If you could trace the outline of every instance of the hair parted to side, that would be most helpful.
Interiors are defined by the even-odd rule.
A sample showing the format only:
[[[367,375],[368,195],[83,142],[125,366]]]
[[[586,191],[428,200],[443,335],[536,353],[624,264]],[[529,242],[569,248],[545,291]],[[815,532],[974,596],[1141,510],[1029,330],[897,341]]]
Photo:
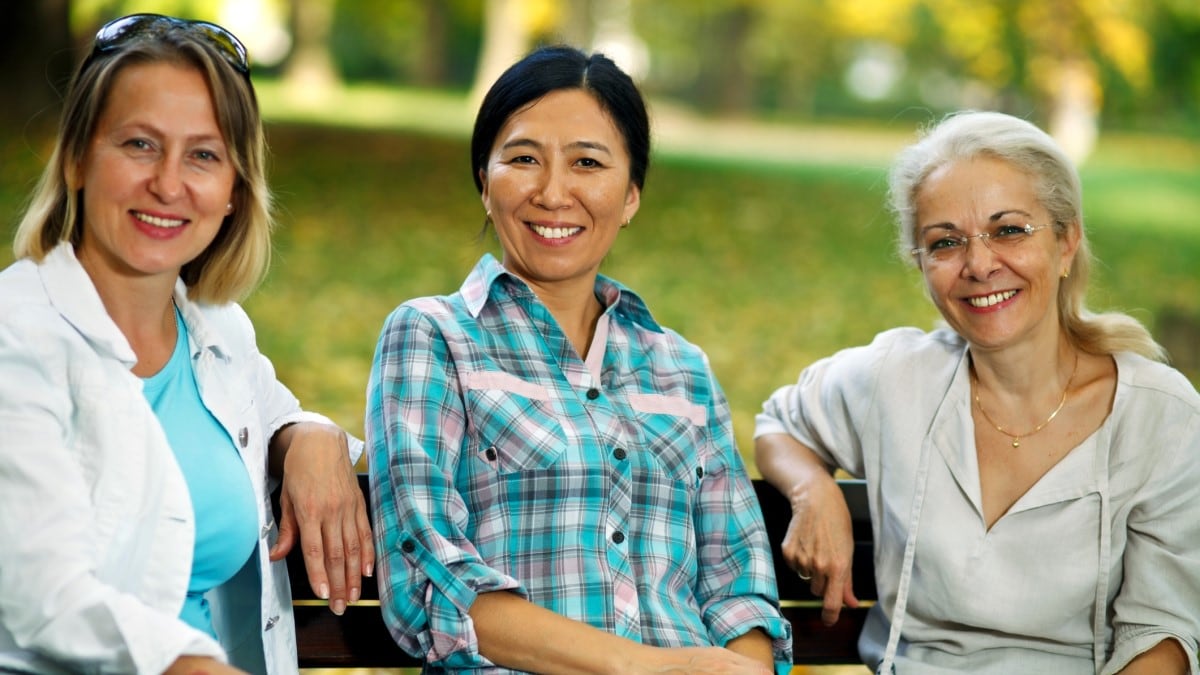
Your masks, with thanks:
[[[926,179],[934,170],[951,162],[983,156],[1002,160],[1034,179],[1037,198],[1050,215],[1055,235],[1061,238],[1070,227],[1078,228],[1080,240],[1068,277],[1060,280],[1057,301],[1060,324],[1073,344],[1086,352],[1100,354],[1131,351],[1155,360],[1166,361],[1165,352],[1138,320],[1120,312],[1092,313],[1085,304],[1093,258],[1083,222],[1081,181],[1073,163],[1049,135],[1029,122],[1004,113],[968,110],[951,114],[925,131],[919,140],[899,152],[888,175],[890,206],[896,217],[898,248],[903,260],[916,264],[909,252],[916,246],[916,198]]]
[[[592,95],[612,120],[623,138],[630,158],[630,181],[643,190],[649,162],[650,134],[648,115],[644,100],[634,81],[610,59],[599,53],[588,54],[571,46],[557,45],[538,48],[508,68],[495,82],[484,97],[476,117],[470,148],[472,175],[477,189],[482,192],[481,172],[486,170],[487,162],[497,135],[510,117],[551,92],[568,89],[581,89]]]
[[[265,175],[266,145],[256,95],[246,76],[238,72],[203,38],[185,30],[173,30],[133,40],[117,49],[82,60],[68,86],[53,152],[41,176],[17,230],[12,248],[16,257],[40,261],[53,248],[66,240],[78,247],[87,220],[80,207],[83,186],[72,184],[84,159],[114,83],[123,69],[138,64],[166,62],[194,68],[206,78],[218,122],[236,172],[231,214],[226,217],[214,241],[197,258],[182,266],[181,277],[189,289],[189,297],[198,302],[221,303],[238,300],[248,294],[265,275],[271,255],[272,201]]]

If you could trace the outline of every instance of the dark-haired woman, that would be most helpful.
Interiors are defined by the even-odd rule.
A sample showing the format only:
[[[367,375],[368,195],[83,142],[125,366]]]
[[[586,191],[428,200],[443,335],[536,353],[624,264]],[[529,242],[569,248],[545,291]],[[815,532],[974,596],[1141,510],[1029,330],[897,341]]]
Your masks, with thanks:
[[[701,350],[656,323],[637,294],[597,272],[601,262],[639,207],[649,154],[649,126],[644,104],[633,82],[607,58],[561,47],[540,49],[507,70],[487,94],[477,117],[472,145],[472,173],[503,252],[501,261],[485,254],[456,294],[407,301],[390,316],[382,332],[369,383],[367,429],[385,619],[401,646],[426,660],[426,672],[690,672],[766,673],[790,670],[790,628],[779,612],[769,548],[753,490],[733,440],[728,406]]]

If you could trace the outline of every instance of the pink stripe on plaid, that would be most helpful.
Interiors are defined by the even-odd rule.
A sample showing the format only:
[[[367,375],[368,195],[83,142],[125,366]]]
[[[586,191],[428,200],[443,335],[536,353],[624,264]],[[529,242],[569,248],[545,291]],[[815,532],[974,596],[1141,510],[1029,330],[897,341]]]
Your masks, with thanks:
[[[462,374],[461,381],[465,389],[476,390],[499,390],[519,395],[531,399],[545,401],[552,400],[545,386],[523,380],[517,377],[501,371],[468,371]]]
[[[654,414],[666,414],[690,419],[694,425],[701,426],[707,424],[707,412],[704,407],[693,403],[686,398],[682,397],[651,393],[629,393],[628,398],[631,407],[638,412]]]

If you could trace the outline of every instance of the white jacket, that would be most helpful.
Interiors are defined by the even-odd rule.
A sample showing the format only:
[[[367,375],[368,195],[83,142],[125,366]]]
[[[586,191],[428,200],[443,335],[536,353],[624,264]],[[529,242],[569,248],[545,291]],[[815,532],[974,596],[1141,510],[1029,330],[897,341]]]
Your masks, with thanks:
[[[194,517],[187,487],[163,431],[142,393],[142,381],[130,371],[137,359],[125,338],[108,316],[95,289],[67,243],[56,247],[39,265],[23,259],[0,273],[0,667],[39,672],[160,673],[182,654],[213,655],[253,672],[294,673],[298,669],[286,564],[269,562],[267,552],[277,536],[266,473],[268,441],[281,426],[298,421],[329,421],[318,415],[303,412],[294,396],[276,378],[272,364],[258,352],[250,320],[238,305],[203,306],[188,301],[181,281],[174,292],[188,330],[190,352],[203,402],[227,431],[241,454],[256,494],[261,541],[245,567],[231,580],[208,595],[221,645],[178,619],[190,577],[194,539]],[[349,439],[353,461],[361,452],[361,442]]]

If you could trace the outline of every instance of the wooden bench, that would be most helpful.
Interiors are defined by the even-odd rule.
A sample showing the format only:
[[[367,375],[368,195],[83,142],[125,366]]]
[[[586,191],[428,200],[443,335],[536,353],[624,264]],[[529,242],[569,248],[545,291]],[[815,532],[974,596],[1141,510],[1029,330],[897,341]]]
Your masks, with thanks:
[[[404,653],[394,642],[383,622],[374,579],[365,578],[361,602],[348,607],[342,617],[335,616],[323,601],[316,598],[308,584],[299,547],[295,547],[288,558],[301,668],[420,668],[421,661]],[[837,624],[831,627],[822,624],[820,600],[811,594],[806,583],[782,563],[779,546],[790,520],[790,507],[786,499],[764,481],[756,480],[755,485],[772,545],[780,596],[784,614],[792,623],[794,635],[794,664],[802,665],[859,664],[856,643],[868,609],[844,609]],[[873,569],[872,540],[864,482],[855,480],[840,481],[852,513],[856,545],[853,575],[856,594],[862,601],[873,601],[876,597]],[[360,473],[359,482],[364,494],[369,494],[367,476]]]

